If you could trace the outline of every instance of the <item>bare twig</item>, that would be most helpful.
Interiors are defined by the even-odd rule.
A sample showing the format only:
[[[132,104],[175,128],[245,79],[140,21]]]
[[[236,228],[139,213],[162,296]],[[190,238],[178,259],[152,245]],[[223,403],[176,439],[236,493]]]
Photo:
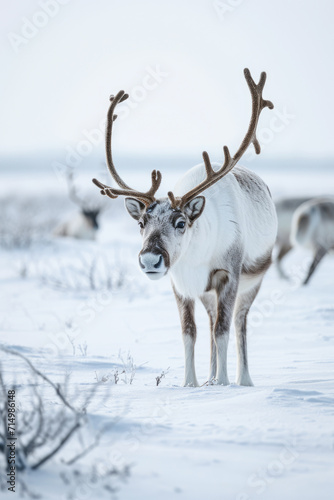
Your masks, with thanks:
[[[77,413],[77,411],[67,400],[62,393],[61,389],[59,384],[56,384],[53,382],[45,375],[41,372],[32,364],[28,358],[27,358],[22,354],[14,350],[6,348],[7,347],[1,346],[0,345],[0,349],[5,352],[11,355],[17,356],[24,360],[29,366],[33,373],[37,374],[40,377],[44,380],[50,385],[52,386],[56,393],[62,401],[69,409],[75,413]]]
[[[131,352],[128,352],[126,360],[123,357],[121,350],[120,349],[118,357],[121,361],[123,365],[123,369],[122,374],[124,373],[125,375],[123,379],[121,380],[125,383],[129,383],[131,385],[135,376],[136,372],[136,366],[134,362],[134,360],[130,353]]]
[[[68,388],[69,374],[67,374],[61,386],[52,382],[49,378],[42,373],[23,355],[1,345],[2,352],[19,356],[26,362],[28,375],[25,385],[29,392],[30,403],[28,407],[21,411],[20,407],[17,408],[17,428],[20,432],[16,433],[17,470],[25,470],[28,466],[32,470],[37,470],[62,451],[64,447],[75,435],[82,449],[68,461],[63,461],[66,465],[70,466],[85,456],[100,444],[101,437],[109,426],[110,422],[98,430],[93,432],[93,436],[89,433],[89,446],[84,445],[79,430],[90,421],[86,416],[88,406],[92,404],[99,384],[94,384],[89,390],[84,392],[84,397],[80,396],[80,400],[75,402],[79,409],[75,410],[73,404],[64,404],[64,400],[69,403],[69,392]],[[0,364],[0,395],[5,397],[0,397],[0,437],[4,441],[0,445],[0,453],[5,455],[6,462],[8,450],[5,445],[7,434],[6,418],[7,410],[7,392]],[[57,399],[55,403],[56,411],[49,411],[46,407],[43,396],[45,387],[56,391]],[[103,390],[103,395],[107,398],[107,391]],[[103,398],[98,402],[103,404],[105,400]],[[71,403],[76,399],[72,396]]]
[[[84,456],[88,454],[91,450],[95,448],[99,445],[101,438],[106,430],[109,426],[109,424],[108,424],[102,428],[95,437],[94,441],[87,447],[71,459],[67,461],[64,461],[65,464],[70,465],[71,465]]]
[[[162,371],[161,374],[156,377],[156,385],[158,386],[161,382],[164,377],[165,377],[169,370],[169,366],[166,370],[167,371]]]
[[[35,464],[31,467],[33,471],[34,470],[38,468],[55,455],[65,444],[70,438],[73,434],[81,425],[81,423],[77,421],[66,434],[62,439],[58,445],[54,449]]]

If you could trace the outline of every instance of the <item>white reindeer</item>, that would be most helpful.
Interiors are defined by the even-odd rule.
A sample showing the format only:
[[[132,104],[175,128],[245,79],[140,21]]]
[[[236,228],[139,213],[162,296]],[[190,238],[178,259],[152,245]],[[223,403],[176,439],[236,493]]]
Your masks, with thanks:
[[[69,237],[86,240],[95,240],[97,232],[99,228],[98,218],[102,210],[102,206],[92,206],[88,204],[86,200],[79,196],[75,187],[73,179],[73,172],[69,170],[67,173],[67,180],[70,200],[79,207],[80,211],[59,224],[53,231],[54,236]]]
[[[308,283],[319,263],[328,252],[334,250],[334,197],[318,197],[305,202],[298,207],[294,213],[292,220],[290,237],[291,245],[299,246],[312,251],[313,255],[313,260],[307,273],[306,277],[303,282],[304,286]]]
[[[281,278],[288,279],[288,277],[283,269],[282,262],[283,258],[290,252],[293,247],[290,240],[291,225],[294,212],[301,204],[309,200],[311,197],[294,197],[290,198],[284,198],[276,202],[275,201],[278,223],[278,227],[276,243],[277,248],[276,265],[279,274]]]
[[[139,192],[129,187],[117,173],[112,160],[111,141],[115,107],[129,96],[122,91],[112,98],[107,118],[106,143],[107,163],[110,173],[121,189],[115,189],[93,179],[94,183],[101,189],[101,193],[113,198],[122,195],[126,195],[125,204],[130,215],[139,223],[144,245],[139,255],[139,265],[150,279],[159,279],[169,273],[180,315],[185,352],[185,373],[184,386],[199,386],[195,371],[194,354],[196,331],[194,312],[195,300],[199,297],[208,312],[211,328],[211,366],[209,378],[216,379],[218,384],[229,384],[227,369],[227,351],[230,326],[234,314],[238,358],[237,384],[253,386],[249,373],[247,355],[246,330],[246,320],[249,309],[257,294],[265,273],[271,262],[271,256],[276,237],[277,225],[275,208],[268,187],[257,175],[243,167],[234,168],[250,144],[254,145],[256,153],[260,153],[260,146],[256,136],[256,128],[261,110],[266,107],[273,109],[273,103],[262,99],[262,92],[267,74],[262,73],[258,85],[254,82],[247,68],[243,71],[252,96],[252,114],[249,128],[236,154],[231,158],[228,148],[224,147],[225,160],[223,165],[211,164],[207,153],[203,152],[204,163],[193,168],[178,182],[173,193],[169,191],[168,198],[155,199],[155,195],[161,183],[161,173],[153,170],[151,188],[146,192]]]

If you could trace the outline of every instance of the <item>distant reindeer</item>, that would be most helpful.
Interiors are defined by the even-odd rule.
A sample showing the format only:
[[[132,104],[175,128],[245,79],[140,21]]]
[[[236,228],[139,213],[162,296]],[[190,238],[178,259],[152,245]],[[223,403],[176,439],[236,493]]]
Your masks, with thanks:
[[[143,240],[143,247],[139,254],[139,265],[150,279],[160,279],[169,272],[180,315],[185,352],[185,373],[184,386],[198,386],[195,370],[194,355],[196,328],[194,313],[195,299],[200,298],[209,315],[211,330],[211,362],[210,379],[216,379],[218,384],[229,384],[227,369],[227,347],[233,312],[234,316],[238,355],[237,384],[253,386],[249,373],[247,355],[246,320],[249,309],[257,294],[266,271],[270,265],[272,252],[276,237],[277,225],[275,208],[267,185],[254,173],[243,167],[234,168],[252,142],[256,153],[260,154],[260,145],[256,136],[256,129],[261,110],[266,107],[273,109],[273,103],[262,99],[262,93],[267,74],[262,73],[258,85],[254,82],[247,68],[244,73],[252,98],[252,113],[249,128],[236,154],[231,158],[228,148],[224,147],[224,165],[211,164],[207,151],[203,153],[204,163],[194,167],[177,183],[174,192],[168,192],[168,198],[154,198],[161,182],[161,172],[153,170],[152,175],[152,186],[146,193],[131,188],[121,179],[113,164],[111,148],[112,129],[115,118],[114,111],[117,105],[129,97],[122,91],[110,98],[111,102],[107,117],[106,142],[107,165],[112,176],[121,189],[115,189],[94,179],[94,183],[101,189],[101,193],[113,198],[126,195],[125,204],[130,215],[138,222]],[[204,191],[206,196],[199,196]]]
[[[306,285],[309,281],[315,270],[323,258],[329,251],[334,250],[334,197],[318,197],[305,202],[298,207],[294,213],[292,219],[290,240],[292,245],[296,245],[311,250],[313,254],[313,259],[303,284]]]
[[[289,279],[285,272],[282,265],[282,259],[289,253],[292,248],[292,245],[290,239],[291,225],[294,212],[300,205],[310,199],[310,197],[295,197],[291,198],[285,198],[280,200],[275,203],[277,215],[278,223],[277,239],[276,242],[277,248],[276,265],[280,276],[285,279]]]
[[[72,202],[79,206],[80,212],[71,217],[67,220],[59,224],[54,231],[55,236],[71,237],[79,239],[93,240],[96,238],[96,234],[99,228],[98,218],[102,210],[102,205],[94,206],[89,205],[86,200],[78,195],[77,190],[74,184],[73,176],[73,172],[69,170],[66,175],[68,187],[69,196]]]

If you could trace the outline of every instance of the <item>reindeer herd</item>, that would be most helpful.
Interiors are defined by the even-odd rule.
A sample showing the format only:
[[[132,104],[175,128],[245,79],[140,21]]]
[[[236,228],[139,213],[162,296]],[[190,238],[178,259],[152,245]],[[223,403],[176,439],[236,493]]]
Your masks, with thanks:
[[[275,261],[279,276],[284,279],[289,279],[288,273],[284,269],[282,260],[293,248],[302,247],[310,252],[313,258],[304,280],[303,285],[308,283],[315,270],[325,255],[333,251],[334,247],[334,196],[310,197],[288,197],[275,201],[277,220],[277,231]],[[75,184],[73,171],[69,166],[65,174],[68,187],[68,195],[71,201],[77,206],[78,210],[59,224],[53,231],[53,235],[59,237],[67,237],[85,240],[95,240],[100,227],[100,218],[107,206],[103,203],[92,203],[87,196],[79,195],[77,187]],[[106,155],[108,168],[115,182],[122,188],[129,189],[116,172],[112,162],[111,144],[112,122],[117,116],[113,112],[117,104],[125,100],[128,96],[123,91],[115,97],[111,97],[111,104],[108,115],[108,123],[106,133]],[[138,202],[125,198],[125,204],[128,211],[135,219]],[[120,194],[112,195],[112,188],[107,188],[96,180],[94,181],[101,189],[102,194],[106,194],[113,198]],[[140,264],[143,270],[150,265],[149,257],[142,252]],[[221,178],[218,171],[212,170],[214,181],[210,180],[210,186]],[[203,153],[204,167],[210,165],[207,153]],[[200,169],[200,166],[194,168],[185,176],[189,179],[196,169]],[[154,277],[151,273],[151,279],[158,278],[159,274],[154,267]],[[172,208],[175,203],[172,197],[168,199]],[[247,84],[252,86],[250,77],[246,75]],[[239,170],[234,170],[233,174],[237,178]],[[206,198],[210,195],[210,191],[206,191]],[[220,164],[214,164],[214,167],[219,168]],[[256,144],[256,153],[260,147]],[[182,183],[177,188],[182,190]],[[159,178],[155,181],[160,184]],[[153,265],[158,264],[153,260]],[[236,158],[236,164],[240,158]],[[196,205],[200,208],[200,202]],[[182,220],[179,225],[183,225]]]
[[[305,278],[302,284],[306,285],[320,262],[326,254],[334,250],[334,196],[322,196],[324,197],[306,198],[288,198],[280,200],[276,204],[276,208],[278,219],[277,248],[277,253],[276,262],[278,271],[281,277],[288,278],[282,267],[282,258],[294,247],[302,247],[308,250],[312,253],[313,259]]]
[[[264,276],[271,263],[273,249],[276,242],[278,229],[278,267],[282,276],[281,259],[293,245],[301,245],[313,251],[314,259],[304,282],[306,284],[320,261],[329,250],[334,248],[334,198],[306,200],[284,200],[277,204],[277,212],[268,187],[256,174],[237,164],[252,143],[258,155],[261,150],[256,134],[259,117],[264,108],[273,109],[273,102],[263,99],[262,94],[267,74],[262,73],[259,82],[255,83],[248,69],[244,69],[244,75],[252,98],[252,112],[249,127],[237,152],[231,157],[228,147],[224,146],[224,164],[211,163],[208,153],[203,151],[203,162],[188,171],[165,197],[155,197],[163,178],[159,171],[154,170],[151,175],[151,187],[145,192],[130,187],[117,172],[112,155],[112,134],[116,107],[129,97],[124,91],[119,91],[116,96],[111,96],[106,129],[106,157],[108,169],[117,187],[109,186],[96,179],[92,179],[102,194],[114,199],[120,196],[125,196],[125,206],[130,216],[138,223],[142,239],[142,248],[139,254],[139,266],[149,279],[156,280],[169,274],[180,316],[185,354],[185,371],[184,386],[198,386],[195,368],[195,345],[196,339],[195,303],[198,298],[203,304],[209,316],[211,344],[210,369],[209,379],[224,385],[229,384],[227,369],[227,349],[231,324],[234,320],[238,358],[236,380],[238,384],[249,386],[253,384],[249,373],[247,353],[247,314],[259,290]]]
[[[238,164],[249,146],[253,145],[258,155],[261,150],[255,131],[263,108],[273,109],[272,102],[261,97],[267,76],[261,72],[260,81],[256,84],[247,68],[243,72],[251,95],[252,111],[248,129],[236,153],[232,157],[227,146],[223,148],[224,164],[212,163],[206,150],[202,154],[204,162],[188,170],[166,197],[156,197],[163,176],[155,169],[151,175],[151,187],[145,192],[130,187],[117,172],[112,155],[112,134],[116,107],[129,97],[124,91],[119,91],[116,96],[111,96],[106,125],[106,164],[113,180],[118,187],[109,186],[93,178],[101,194],[113,199],[124,195],[126,211],[139,225],[142,241],[142,248],[139,254],[139,267],[150,280],[157,280],[169,274],[180,316],[185,354],[185,371],[184,386],[198,386],[194,354],[196,338],[195,304],[198,299],[203,303],[209,317],[211,345],[209,380],[225,385],[230,383],[227,368],[227,351],[230,328],[233,320],[235,328],[238,360],[236,380],[239,385],[252,386],[247,357],[247,315],[260,287],[265,274],[271,264],[273,250],[276,244],[276,262],[279,275],[284,278],[288,277],[283,268],[282,260],[293,247],[300,246],[312,251],[313,259],[303,283],[307,284],[323,257],[334,248],[334,197],[308,198],[286,198],[274,203],[268,186],[253,172]],[[54,235],[94,240],[99,228],[98,218],[102,211],[102,205],[93,207],[79,196],[73,180],[73,172],[69,171],[67,176],[69,197],[79,208],[79,212],[55,228]]]
[[[334,248],[334,197],[328,195],[320,197],[289,197],[276,200],[275,205],[278,222],[276,243],[275,262],[278,274],[282,279],[289,280],[289,275],[284,269],[282,260],[293,248],[302,247],[310,252],[313,258],[302,285],[307,284],[318,265],[325,255],[332,252]],[[66,219],[58,224],[53,231],[53,235],[57,237],[67,237],[85,240],[95,240],[100,228],[99,219],[106,209],[106,205],[102,203],[91,204],[86,196],[79,195],[73,179],[73,171],[69,168],[66,174],[69,199],[77,206],[78,211],[71,215]]]

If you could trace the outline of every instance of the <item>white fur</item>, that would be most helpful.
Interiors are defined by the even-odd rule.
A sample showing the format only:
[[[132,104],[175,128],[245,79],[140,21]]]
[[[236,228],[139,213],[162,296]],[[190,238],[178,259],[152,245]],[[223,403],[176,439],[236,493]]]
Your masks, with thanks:
[[[244,386],[252,386],[254,385],[249,374],[249,373],[248,369],[245,369],[244,364],[244,360],[240,359],[240,357],[238,354],[237,361],[237,373],[236,384]]]
[[[260,280],[258,276],[250,276],[246,275],[246,276],[241,275],[238,288],[238,294],[241,294],[246,293],[254,288],[259,282],[262,278],[262,276],[261,276]]]
[[[321,203],[328,203],[328,202],[334,206],[334,197],[320,197],[309,200],[298,207],[294,214],[292,219],[290,239],[292,245],[300,246],[313,251],[320,247],[324,248],[327,251],[334,248],[334,217],[331,219],[323,216],[320,210]],[[306,230],[303,230],[301,226],[301,218],[306,215],[309,219],[309,223]]]
[[[217,383],[221,385],[229,385],[229,380],[227,372],[227,360],[228,340],[228,336],[226,335],[216,337],[217,360]]]
[[[199,385],[196,377],[195,368],[195,351],[194,353],[195,346],[195,342],[194,338],[190,335],[183,335],[184,348],[185,352],[185,374],[184,387],[198,387]]]
[[[218,308],[217,292],[221,286],[224,294],[224,279],[228,284],[226,299],[247,298],[244,294],[255,294],[260,284],[276,238],[277,226],[276,211],[266,184],[252,172],[242,167],[237,167],[198,197],[188,203],[178,212],[174,212],[168,199],[161,199],[145,212],[144,204],[137,202],[127,203],[127,208],[131,216],[140,222],[143,241],[143,247],[139,257],[142,269],[150,279],[158,279],[169,272],[177,297],[182,324],[185,355],[185,386],[198,386],[195,370],[194,352],[196,337],[196,330],[190,318],[193,314],[193,300],[201,298],[211,318],[212,329],[210,378],[216,377],[218,384],[229,385],[227,370],[228,327],[224,327],[224,331],[219,330],[222,325],[222,317],[217,326]],[[201,164],[193,168],[178,182],[173,191],[177,198],[190,191],[206,178],[205,166]],[[239,354],[237,381],[244,385],[253,385],[248,372],[247,355],[244,350],[245,338],[237,339]],[[215,290],[214,299],[207,293],[210,278],[210,286]],[[228,312],[222,313],[232,315],[232,300]],[[246,332],[240,330],[238,322],[239,334],[245,336]],[[219,164],[213,164],[213,168],[219,168]],[[188,321],[191,325],[188,332]]]
[[[265,185],[261,179],[257,178],[259,184],[263,184],[264,194],[260,200],[248,195],[240,186],[232,172],[204,192],[206,203],[203,213],[194,223],[185,236],[187,240],[177,261],[171,266],[170,273],[174,284],[179,294],[188,298],[198,298],[205,290],[210,270],[224,268],[225,264],[222,260],[222,255],[238,240],[239,248],[243,255],[246,264],[254,261],[260,256],[265,254],[266,250],[272,247],[276,239],[277,225],[275,208]],[[182,179],[178,182],[173,191],[176,196],[180,196],[201,182],[205,177],[205,169],[203,163],[188,171]],[[242,167],[235,167],[235,171],[246,173],[250,171]],[[214,168],[220,167],[218,164],[213,164]]]
[[[283,246],[290,247],[290,236],[291,226],[293,215],[296,209],[303,203],[309,200],[311,198],[302,197],[297,198],[284,198],[280,200],[275,203],[278,221],[277,242],[279,246]]]

